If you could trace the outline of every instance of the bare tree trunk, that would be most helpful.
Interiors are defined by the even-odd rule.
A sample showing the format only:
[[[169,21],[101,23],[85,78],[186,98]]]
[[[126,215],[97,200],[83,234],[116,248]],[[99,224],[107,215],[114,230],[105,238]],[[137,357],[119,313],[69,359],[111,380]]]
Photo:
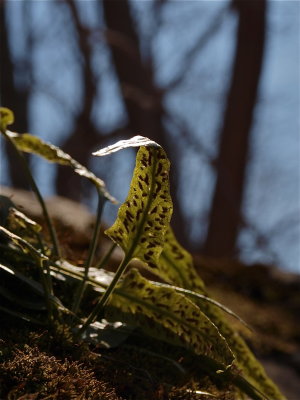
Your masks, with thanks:
[[[14,80],[14,74],[15,66],[13,62],[9,45],[8,25],[6,18],[6,3],[5,1],[0,4],[0,52],[1,56],[0,71],[0,81],[1,105],[9,108],[13,110],[15,115],[15,122],[12,128],[19,132],[23,132],[28,130],[28,121],[27,114],[29,93],[28,88],[21,88],[16,86]],[[16,158],[16,154],[10,144],[6,142],[5,147],[9,165],[8,172],[11,186],[27,189],[29,188],[27,181],[24,177],[22,170]],[[23,72],[28,74],[28,69]]]
[[[74,0],[65,0],[69,7],[75,28],[78,35],[78,46],[83,59],[82,73],[83,91],[83,100],[81,109],[76,119],[76,123],[74,131],[70,134],[62,145],[62,149],[68,153],[78,161],[84,165],[88,165],[92,150],[99,140],[98,133],[91,119],[92,109],[96,95],[97,89],[95,76],[92,67],[92,51],[89,39],[89,32],[82,23]],[[58,194],[77,200],[82,198],[83,191],[80,187],[82,181],[80,177],[67,168],[62,167],[58,167],[56,178],[56,189]]]
[[[205,254],[218,257],[231,257],[235,256],[237,238],[240,226],[240,219],[245,183],[245,175],[248,158],[249,146],[249,141],[254,110],[256,101],[263,60],[266,24],[266,0],[234,0],[233,4],[239,16],[236,51],[231,84],[229,91],[223,125],[220,134],[220,147],[217,168],[217,178],[209,222],[208,232],[204,250]]]
[[[139,134],[150,138],[162,145],[167,152],[172,164],[170,179],[171,179],[171,192],[174,204],[174,212],[172,220],[172,224],[178,239],[182,242],[186,242],[185,231],[185,220],[180,205],[179,197],[176,186],[176,147],[172,145],[163,124],[164,111],[162,101],[162,91],[154,84],[153,73],[150,63],[146,64],[143,60],[140,50],[140,43],[138,35],[135,29],[135,23],[131,15],[130,5],[128,0],[121,0],[117,1],[103,0],[103,6],[107,30],[106,39],[110,48],[114,65],[121,89],[126,110],[128,117],[128,124],[124,132],[130,135],[135,135]]]

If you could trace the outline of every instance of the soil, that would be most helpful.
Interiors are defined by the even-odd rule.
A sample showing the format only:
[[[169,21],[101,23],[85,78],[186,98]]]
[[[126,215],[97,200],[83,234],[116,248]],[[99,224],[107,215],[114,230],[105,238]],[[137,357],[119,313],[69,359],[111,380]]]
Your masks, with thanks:
[[[104,351],[97,348],[74,342],[70,333],[66,327],[59,327],[54,333],[43,328],[35,328],[19,320],[0,313],[0,361],[0,399],[57,399],[152,400],[209,399],[213,397],[187,392],[191,388],[212,393],[220,400],[231,400],[230,387],[218,382],[212,382],[207,377],[191,374],[187,377],[183,377],[178,368],[166,359],[162,360],[152,354],[159,353],[160,344],[153,339],[144,353],[137,350],[136,343],[140,340],[139,336],[130,339],[116,349]],[[254,329],[252,333],[235,319],[229,317],[231,322],[243,336],[270,376],[289,400],[300,400],[300,275],[283,272],[274,266],[258,265],[246,266],[235,260],[216,260],[194,255],[195,265],[213,298],[227,306],[245,320]],[[88,247],[93,222],[93,218],[85,207],[69,200],[55,197],[47,201],[50,212],[58,227],[66,258],[84,260]],[[0,194],[12,196],[13,202],[34,218],[41,221],[40,208],[30,193],[1,187]],[[118,264],[122,254],[115,252],[111,268]],[[164,348],[164,354],[174,355],[174,348]],[[107,244],[103,241],[98,257]]]

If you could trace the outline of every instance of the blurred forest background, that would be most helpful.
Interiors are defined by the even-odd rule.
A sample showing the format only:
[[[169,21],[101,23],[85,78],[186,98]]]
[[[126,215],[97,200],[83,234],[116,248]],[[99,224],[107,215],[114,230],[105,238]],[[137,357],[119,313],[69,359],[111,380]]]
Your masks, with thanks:
[[[11,129],[20,132],[28,131],[61,147],[105,181],[111,193],[121,201],[125,198],[134,165],[134,152],[128,151],[102,159],[90,157],[92,152],[113,142],[139,134],[152,138],[164,147],[171,161],[171,179],[174,204],[173,226],[179,240],[192,251],[215,257],[237,257],[248,263],[259,262],[273,263],[283,268],[300,272],[300,55],[300,3],[296,1],[244,0],[205,1],[139,0],[94,0],[2,1],[0,8],[1,51],[0,78],[1,104],[14,110],[16,121]],[[57,193],[85,203],[94,208],[94,193],[68,169],[54,167],[32,156],[30,160],[41,192],[47,196]],[[27,188],[25,179],[10,149],[1,140],[1,184]],[[106,209],[106,221],[112,222],[117,209],[109,205]]]

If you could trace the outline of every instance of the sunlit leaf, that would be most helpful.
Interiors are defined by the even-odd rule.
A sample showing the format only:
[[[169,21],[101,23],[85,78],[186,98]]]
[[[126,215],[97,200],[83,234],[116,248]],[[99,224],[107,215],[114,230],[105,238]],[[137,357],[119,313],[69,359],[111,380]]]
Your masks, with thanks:
[[[161,282],[150,281],[153,285],[158,286],[170,288],[179,293],[186,295],[192,299],[211,303],[230,315],[239,320],[243,324],[251,331],[251,327],[236,314],[231,310],[225,306],[218,302],[205,295],[180,287],[168,284],[160,283]],[[110,272],[103,269],[91,268],[88,277],[87,282],[94,287],[99,289],[99,291],[103,292],[105,287],[109,286],[113,278],[114,273]],[[77,279],[81,279],[81,276],[83,276],[83,268],[73,265],[68,262],[64,261],[56,261],[56,267],[52,266],[53,274],[57,279],[64,280],[63,276],[69,276],[75,278],[77,273]],[[122,295],[122,289],[118,288],[115,290],[118,294]],[[63,275],[60,277],[58,272],[62,266],[64,268],[61,271]]]
[[[73,264],[65,260],[61,259],[50,265],[52,272],[53,276],[60,280],[65,280],[69,277],[73,279],[81,280],[84,276],[84,267],[80,267]],[[87,282],[96,287],[100,288],[107,287],[111,282],[115,273],[108,271],[104,269],[94,268],[90,268],[88,275]]]
[[[9,125],[13,124],[14,120],[14,116],[13,112],[9,109],[5,107],[0,107],[0,129],[1,131],[5,131],[8,125]]]
[[[1,226],[0,227],[0,235],[2,235],[19,247],[26,253],[29,253],[35,258],[43,260],[48,260],[48,257],[40,252],[27,241],[26,240],[11,232],[5,228]]]
[[[250,382],[273,400],[282,399],[284,398],[279,391],[274,383],[267,376],[262,366],[256,359],[244,341],[230,325],[230,324],[224,317],[216,305],[199,300],[193,299],[199,306],[206,316],[213,322],[224,337],[236,358],[238,367],[242,370],[246,377]],[[159,260],[159,267],[154,272],[168,282],[207,296],[203,281],[201,280],[194,267],[191,255],[184,249],[180,246],[170,228],[168,230],[165,236],[165,244]]]
[[[126,276],[118,288],[122,293],[120,296],[118,291],[113,295],[109,303],[107,313],[107,319],[120,318],[120,310],[122,313],[122,320],[129,323],[133,322],[147,333],[160,339],[166,341],[188,348],[198,355],[204,355],[223,363],[224,369],[233,362],[233,356],[226,342],[212,323],[201,311],[195,304],[186,297],[169,288],[156,286],[141,276],[137,270],[131,270]]]
[[[186,295],[195,301],[201,304],[202,301],[207,302],[212,304],[216,306],[223,311],[235,318],[239,321],[250,330],[252,330],[251,328],[244,320],[231,310],[225,306],[215,300],[211,299],[209,296],[201,294],[191,290],[185,289],[181,287],[176,286],[169,284],[167,284],[151,281],[154,285],[165,287],[168,287],[174,290],[179,293]]]
[[[210,341],[221,342],[215,347],[220,350],[220,357],[224,364],[224,357],[228,366],[233,360],[232,354],[225,341],[219,333],[216,328],[194,303],[184,296],[178,293],[172,288],[160,287],[144,278],[135,270],[131,270],[130,272],[122,282],[115,290],[108,307],[107,317],[114,321],[121,320],[132,325],[137,325],[144,329],[146,334],[150,334],[165,341],[169,341],[174,344],[187,347],[194,351],[193,339],[197,341],[196,345],[196,351],[206,351],[211,352],[213,347]],[[83,273],[77,268],[68,263],[63,265],[57,263],[50,268],[58,272],[77,279],[82,279]],[[93,278],[89,277],[87,281],[93,286],[102,290],[108,283],[105,278],[105,283],[98,282]],[[189,340],[189,329],[192,330],[193,338]]]
[[[195,270],[191,254],[188,252],[178,243],[170,226],[169,226],[166,232],[165,237],[163,250],[159,259],[159,266],[158,273],[161,278],[170,283],[183,288],[193,290],[197,289],[198,291],[202,292],[204,288],[204,284],[203,282]]]
[[[190,393],[195,395],[212,397],[216,398],[216,396],[215,395],[205,391],[195,390],[196,391],[192,390],[186,390],[187,393]]]
[[[7,226],[7,221],[11,207],[15,207],[15,205],[9,197],[2,195],[0,195],[0,225],[5,226]]]
[[[105,156],[123,149],[133,147],[149,146],[156,147],[161,147],[157,143],[146,137],[140,136],[135,136],[130,139],[126,140],[121,140],[112,145],[106,147],[101,149],[100,150],[93,153],[93,155],[98,156]]]
[[[9,131],[6,131],[6,133],[14,143],[16,147],[20,150],[24,152],[32,153],[40,156],[46,159],[47,161],[56,163],[61,165],[65,165],[70,167],[78,174],[86,178],[92,182],[100,191],[105,198],[115,203],[116,201],[108,192],[103,181],[97,177],[90,171],[85,167],[75,160],[69,155],[57,147],[44,141],[38,137],[26,133],[21,135],[17,133]]]
[[[172,211],[172,204],[169,189],[169,181],[168,177],[169,169],[169,162],[162,147],[142,146],[139,150],[137,154],[136,164],[128,196],[125,202],[119,209],[118,216],[113,226],[105,232],[111,239],[121,246],[125,253],[146,262],[149,266],[156,269],[158,260],[163,247],[165,233],[171,217]]]
[[[10,230],[14,230],[18,228],[28,229],[33,231],[36,232],[40,232],[42,228],[41,226],[21,212],[12,206],[9,211],[7,225],[9,229]]]
[[[218,328],[221,333],[226,339],[228,344],[236,357],[237,367],[241,369],[245,378],[256,388],[266,395],[269,399],[276,400],[284,400],[285,398],[280,392],[277,387],[267,375],[263,367],[253,354],[241,336],[232,328],[230,324],[223,316],[217,308],[213,305],[203,304],[203,311],[214,323]]]
[[[138,321],[139,324],[146,334],[152,335],[173,344],[183,346],[182,342],[178,338],[178,336],[162,326],[153,322],[149,322],[149,318],[145,317],[145,315],[141,315]],[[269,399],[262,393],[256,387],[241,376],[227,369],[226,374],[227,378],[237,387],[243,392],[248,394],[250,398],[260,400],[264,399],[271,400],[272,398]],[[142,300],[133,294],[125,286],[125,290],[120,286],[115,289],[114,294],[115,298],[119,297],[119,301],[122,306],[129,301],[133,309],[138,309]],[[79,267],[72,266],[68,263],[62,265],[57,263],[52,266],[52,270],[79,280],[84,276]],[[113,321],[121,320],[126,321],[132,325],[136,324],[136,314],[123,312],[119,309],[111,306],[109,312]],[[220,369],[224,369],[224,364],[215,361],[208,357],[201,355],[199,357],[199,362],[204,370],[208,373],[213,373]],[[99,290],[103,293],[104,288],[109,284],[110,278],[104,283],[97,281],[90,276],[87,280],[89,284],[93,286],[97,290]],[[149,307],[153,310],[154,308],[152,302],[147,302],[145,308]],[[157,312],[157,316],[163,314],[161,309]],[[276,397],[275,399],[283,399],[283,397]],[[157,285],[157,282],[152,282],[152,284]]]
[[[102,322],[97,321],[90,325],[83,335],[82,339],[94,344],[97,345],[97,348],[103,348],[107,349],[119,347],[123,343],[125,342],[132,333],[134,329],[134,327],[125,324],[121,322],[110,323],[105,320],[100,321]]]

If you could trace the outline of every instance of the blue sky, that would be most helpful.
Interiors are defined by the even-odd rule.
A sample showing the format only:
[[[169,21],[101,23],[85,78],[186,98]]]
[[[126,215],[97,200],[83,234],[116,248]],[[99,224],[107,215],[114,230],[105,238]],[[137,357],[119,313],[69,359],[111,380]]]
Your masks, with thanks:
[[[240,237],[243,258],[248,262],[259,261],[275,262],[284,268],[300,272],[300,58],[300,3],[296,1],[269,1],[267,44],[259,97],[255,114],[244,209],[244,213],[251,227],[269,238],[271,251],[262,251],[255,243],[256,238],[251,229],[243,230]],[[73,32],[68,27],[68,17],[64,10],[64,5],[53,2],[30,1],[28,9],[32,34],[39,39],[34,42],[32,57],[35,83],[30,103],[30,132],[59,145],[71,128],[73,114],[80,106],[82,89],[79,82],[78,54]],[[222,116],[223,102],[230,76],[230,69],[234,45],[235,17],[227,15],[222,24],[190,66],[184,83],[166,96],[164,101],[168,109],[188,126],[193,140],[204,145],[209,155],[214,156],[216,152],[216,137]],[[185,59],[186,50],[226,5],[228,1],[215,1],[209,5],[204,1],[174,1],[163,11],[160,30],[156,33],[152,44],[155,56],[157,82],[163,87],[177,73]],[[182,171],[179,179],[182,190],[186,195],[184,202],[191,229],[191,235],[200,240],[204,237],[206,230],[205,218],[209,207],[214,180],[214,174],[205,156],[187,144],[183,146]],[[102,131],[108,132],[126,118],[106,46],[94,40],[94,67],[99,77],[98,96],[94,112],[95,121]],[[10,2],[12,43],[16,60],[26,58],[23,49],[24,28],[21,21],[26,17],[20,7],[21,2]],[[111,188],[114,195],[122,200],[126,195],[134,160],[131,152],[121,154],[116,164],[119,174]],[[54,169],[42,160],[34,159],[36,179],[44,195],[53,195]],[[140,28],[146,37],[152,33],[151,1],[145,2],[134,2]],[[82,17],[91,28],[96,26],[99,16],[93,12],[93,2],[80,2]],[[7,183],[5,169],[5,157],[1,152],[1,183]],[[172,130],[174,144],[178,139],[175,126]],[[107,209],[107,218],[111,219],[115,211]],[[97,169],[101,163],[98,159],[91,164]]]

